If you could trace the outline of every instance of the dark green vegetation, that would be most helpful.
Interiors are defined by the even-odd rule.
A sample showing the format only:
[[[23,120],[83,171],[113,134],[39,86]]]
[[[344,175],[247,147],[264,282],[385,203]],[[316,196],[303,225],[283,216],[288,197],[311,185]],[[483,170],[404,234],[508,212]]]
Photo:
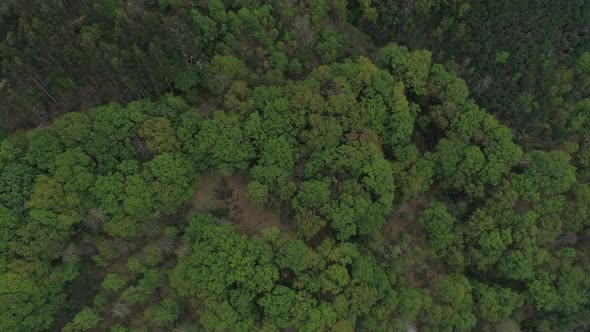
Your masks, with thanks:
[[[0,144],[0,331],[88,330],[263,331],[404,331],[414,325],[421,331],[584,331],[590,324],[590,101],[589,4],[584,1],[337,1],[83,1],[20,1],[0,3],[1,112],[5,133]],[[221,186],[210,178],[223,178]]]

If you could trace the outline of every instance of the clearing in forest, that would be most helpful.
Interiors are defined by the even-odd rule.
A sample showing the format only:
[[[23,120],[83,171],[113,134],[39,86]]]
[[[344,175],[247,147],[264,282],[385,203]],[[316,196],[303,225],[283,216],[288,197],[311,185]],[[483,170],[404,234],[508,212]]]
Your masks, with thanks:
[[[263,229],[273,226],[277,227],[283,231],[287,231],[292,227],[281,223],[279,213],[270,208],[266,207],[258,208],[252,205],[246,196],[245,191],[247,182],[245,178],[239,175],[223,176],[214,173],[210,173],[205,175],[197,185],[191,202],[190,209],[186,212],[209,212],[232,223],[240,231],[249,235],[260,235]]]

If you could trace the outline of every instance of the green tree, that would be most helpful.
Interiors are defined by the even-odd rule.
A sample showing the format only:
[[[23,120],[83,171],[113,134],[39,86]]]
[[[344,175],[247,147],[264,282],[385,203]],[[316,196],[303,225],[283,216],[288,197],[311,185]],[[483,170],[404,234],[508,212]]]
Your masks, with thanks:
[[[444,329],[452,329],[467,330],[476,326],[476,318],[473,312],[473,299],[471,293],[472,288],[469,282],[465,276],[456,274],[443,276],[436,285],[433,291],[433,299],[435,304],[428,309],[427,314],[427,322]]]
[[[522,300],[518,293],[515,292],[508,288],[504,288],[499,286],[487,286],[486,284],[476,283],[474,289],[474,298],[477,310],[478,316],[490,322],[498,322],[510,317],[514,310],[522,305]]]
[[[424,95],[427,93],[426,86],[429,78],[432,54],[428,51],[424,50],[409,51],[407,47],[393,44],[387,46],[380,50],[380,57],[378,61],[379,64],[389,69],[394,77],[400,80],[414,92],[419,95]]]
[[[300,206],[307,208],[320,208],[329,201],[330,197],[329,184],[325,182],[319,181],[306,181],[301,183],[301,186],[299,190],[297,196],[297,200],[293,203]]]
[[[201,130],[199,134],[199,144],[197,147],[197,155],[193,156],[197,160],[208,160],[208,164],[228,174],[237,169],[245,169],[254,155],[254,148],[247,138],[244,133],[238,117],[234,114],[228,114],[221,112],[216,112],[211,119],[203,122],[201,126]]]
[[[251,181],[247,186],[246,191],[246,195],[253,205],[257,207],[262,207],[269,199],[269,191],[267,186],[257,181]]]
[[[148,149],[153,153],[158,154],[165,152],[174,152],[180,148],[180,143],[169,120],[165,118],[158,117],[148,119],[142,123],[138,130],[139,136],[144,139]]]
[[[84,331],[96,328],[101,320],[100,316],[98,316],[92,308],[85,307],[74,317],[72,321],[65,326],[63,330],[66,331]]]
[[[185,202],[190,198],[192,192],[191,187],[193,179],[192,166],[191,162],[184,156],[180,154],[175,154],[163,153],[146,163],[147,169],[146,177],[151,185],[153,192],[158,194],[154,196],[153,205],[155,209],[171,215]]]
[[[212,93],[219,95],[223,95],[233,81],[241,80],[245,80],[249,78],[249,71],[245,64],[240,60],[232,56],[226,56],[216,55],[211,61],[211,62],[206,69],[206,76],[207,86]]]
[[[159,327],[171,327],[177,319],[181,312],[181,308],[180,304],[171,298],[166,298],[153,307],[148,308],[144,313],[144,315],[154,326]]]
[[[128,282],[127,278],[119,274],[115,273],[109,273],[104,279],[102,283],[102,288],[113,291],[117,291],[121,289],[126,286]]]
[[[418,221],[424,230],[426,234],[429,244],[438,256],[443,257],[448,254],[454,242],[453,228],[455,223],[453,216],[448,212],[444,203],[435,202],[422,212]]]

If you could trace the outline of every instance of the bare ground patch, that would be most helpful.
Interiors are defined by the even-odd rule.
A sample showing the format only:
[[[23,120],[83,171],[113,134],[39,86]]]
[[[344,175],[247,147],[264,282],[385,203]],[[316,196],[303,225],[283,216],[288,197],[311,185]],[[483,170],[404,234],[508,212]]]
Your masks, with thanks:
[[[417,197],[411,199],[397,208],[387,219],[382,230],[382,234],[385,244],[389,245],[398,241],[401,239],[402,235],[407,234],[415,239],[419,237],[416,221],[423,209],[432,201],[437,190],[434,188]]]
[[[386,246],[391,248],[399,244],[398,250],[402,250],[397,262],[401,267],[401,275],[407,284],[413,287],[432,287],[439,279],[441,275],[444,275],[445,270],[440,261],[429,248],[425,237],[417,223],[418,218],[425,207],[433,201],[439,188],[433,188],[425,193],[415,198],[411,199],[397,208],[386,221],[382,230],[382,235]],[[412,241],[404,244],[403,236],[409,236]]]
[[[288,231],[292,229],[291,225],[282,224],[279,213],[267,207],[258,208],[253,206],[247,198],[245,192],[247,181],[244,177],[239,175],[223,176],[212,173],[204,176],[195,189],[195,192],[190,207],[186,212],[210,212],[219,217],[228,219],[239,231],[249,235],[260,235],[264,229],[273,226],[277,227],[283,231]]]

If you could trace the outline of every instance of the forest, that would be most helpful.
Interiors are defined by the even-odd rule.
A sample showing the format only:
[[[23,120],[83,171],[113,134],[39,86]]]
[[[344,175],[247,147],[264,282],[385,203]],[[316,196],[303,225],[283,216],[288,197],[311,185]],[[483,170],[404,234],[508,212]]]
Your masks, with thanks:
[[[0,2],[0,331],[174,331],[386,331],[581,332],[590,330],[590,0],[569,0],[8,0]]]

